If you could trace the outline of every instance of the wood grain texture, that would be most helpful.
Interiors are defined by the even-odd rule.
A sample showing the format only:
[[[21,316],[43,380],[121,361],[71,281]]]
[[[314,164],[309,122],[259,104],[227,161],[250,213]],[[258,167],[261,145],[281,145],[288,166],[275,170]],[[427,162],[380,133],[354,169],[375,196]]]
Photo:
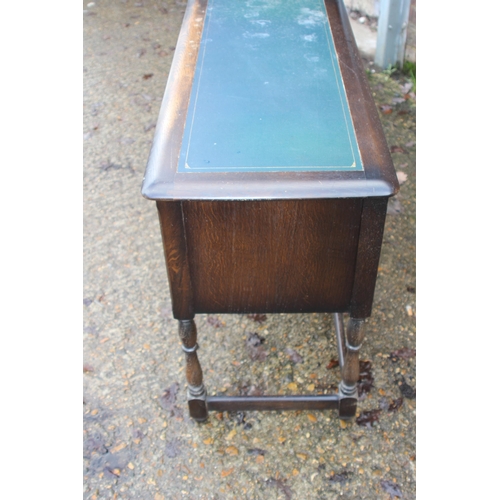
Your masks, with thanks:
[[[189,272],[189,268],[181,202],[162,202],[158,201],[157,206],[159,217],[164,251],[167,267],[167,271],[171,294],[173,316],[177,319],[192,319],[194,316],[194,311],[191,282]]]
[[[202,371],[196,351],[197,347],[197,331],[195,322],[192,320],[179,320],[179,336],[182,342],[186,358],[186,377],[188,384],[188,401],[190,416],[197,421],[203,421],[207,419],[206,392],[203,382],[203,376]]]
[[[336,312],[349,310],[361,213],[362,199],[324,200],[237,202],[182,202],[187,245],[189,249],[189,266],[193,289],[194,309],[196,313],[264,313],[293,312]]]
[[[203,385],[203,378],[202,371],[197,354],[195,349],[191,352],[185,352],[186,360],[186,377],[189,387],[198,388]],[[192,349],[195,348],[197,341],[197,331],[196,326],[193,320],[181,320],[179,323],[179,333],[183,346],[188,349]]]
[[[371,312],[377,276],[378,268],[383,238],[384,227],[387,209],[388,198],[369,198],[364,200],[363,204],[358,252],[352,294],[350,312],[352,318],[366,318],[370,316]]]

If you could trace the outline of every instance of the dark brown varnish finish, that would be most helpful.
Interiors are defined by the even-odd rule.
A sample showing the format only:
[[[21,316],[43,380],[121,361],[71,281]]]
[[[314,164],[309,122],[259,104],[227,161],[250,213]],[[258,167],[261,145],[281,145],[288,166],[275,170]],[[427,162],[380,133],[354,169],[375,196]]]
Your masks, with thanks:
[[[364,336],[364,325],[371,312],[383,235],[388,198],[397,193],[399,187],[389,151],[342,0],[324,0],[363,165],[365,171],[178,173],[177,167],[207,4],[206,0],[189,0],[154,138],[142,190],[145,197],[156,201],[160,222],[174,317],[179,320],[179,333],[186,358],[187,397],[191,417],[199,421],[206,420],[208,411],[316,409],[338,409],[340,418],[352,418],[356,413],[359,352]],[[196,313],[290,313],[330,312],[335,314],[342,378],[338,394],[309,396],[207,397],[197,353],[197,334],[194,319]],[[341,313],[351,316],[344,332]]]
[[[261,313],[335,311],[348,311],[350,303],[362,206],[361,199],[341,200],[302,200],[231,202],[182,202],[193,294],[195,313]]]
[[[357,254],[356,269],[355,273],[353,290],[351,300],[350,313],[353,318],[365,318],[371,315],[371,310],[373,299],[383,238],[384,226],[387,209],[388,197],[381,198],[368,198],[364,200]]]
[[[165,258],[167,265],[167,272],[170,286],[173,312],[174,317],[179,320],[186,319],[192,319],[194,316],[194,308],[190,275],[184,227],[184,219],[182,213],[182,206],[181,202],[158,202],[157,205],[159,216]]]
[[[339,409],[339,396],[335,394],[333,395],[308,395],[286,396],[239,396],[235,397],[227,396],[220,397],[214,396],[208,398],[207,402],[208,410],[219,411],[263,411],[268,410],[272,411],[279,410],[326,410]]]
[[[191,416],[197,420],[203,420],[210,409],[313,409],[338,408],[341,419],[354,416],[356,408],[356,385],[359,374],[359,351],[364,335],[364,319],[370,314],[381,247],[387,198],[322,200],[202,201],[157,201],[172,300],[174,317],[180,321],[180,335],[186,355],[189,405]],[[192,320],[196,313],[251,313],[310,312],[349,312],[351,317],[348,323],[344,342],[338,344],[343,357],[342,378],[338,397],[266,397],[251,402],[248,397],[218,398],[206,398],[201,369],[196,352],[189,352],[196,346],[196,326]],[[340,336],[345,336],[341,327]]]

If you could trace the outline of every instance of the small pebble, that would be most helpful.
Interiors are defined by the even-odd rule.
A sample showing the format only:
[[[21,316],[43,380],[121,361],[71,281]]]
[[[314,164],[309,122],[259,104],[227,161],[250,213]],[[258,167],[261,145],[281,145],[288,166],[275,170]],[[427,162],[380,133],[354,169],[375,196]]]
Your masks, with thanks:
[[[234,472],[234,468],[229,468],[231,469],[223,470],[221,471],[221,475],[223,478],[228,476]]]

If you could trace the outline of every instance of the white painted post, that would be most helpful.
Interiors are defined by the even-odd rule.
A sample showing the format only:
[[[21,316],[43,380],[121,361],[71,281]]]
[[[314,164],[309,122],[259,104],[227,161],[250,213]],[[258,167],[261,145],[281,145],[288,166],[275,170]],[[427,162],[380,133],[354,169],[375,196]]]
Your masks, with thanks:
[[[376,51],[375,58],[375,64],[384,69],[391,65],[403,66],[407,31],[411,0],[380,0],[380,14],[378,24],[378,30]]]

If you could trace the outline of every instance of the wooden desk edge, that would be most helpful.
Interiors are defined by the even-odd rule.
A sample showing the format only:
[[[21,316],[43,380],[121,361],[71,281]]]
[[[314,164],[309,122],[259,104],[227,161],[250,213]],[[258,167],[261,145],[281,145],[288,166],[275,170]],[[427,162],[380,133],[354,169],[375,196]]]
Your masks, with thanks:
[[[397,193],[399,189],[383,180],[366,180],[362,181],[350,180],[317,181],[311,180],[304,181],[272,182],[264,182],[260,179],[254,182],[247,180],[240,182],[228,182],[212,181],[207,178],[206,182],[176,184],[145,179],[142,190],[142,195],[149,200],[177,201],[202,200],[229,200],[239,201],[250,200],[319,199],[389,197]]]

